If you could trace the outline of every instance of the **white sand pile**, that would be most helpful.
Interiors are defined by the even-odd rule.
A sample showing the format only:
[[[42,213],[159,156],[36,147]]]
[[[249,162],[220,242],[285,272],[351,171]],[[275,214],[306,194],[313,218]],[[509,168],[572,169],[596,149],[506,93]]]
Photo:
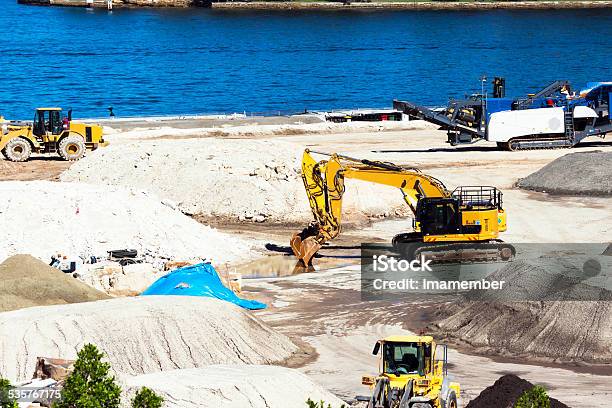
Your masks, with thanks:
[[[0,229],[3,235],[0,245],[0,260],[18,253],[28,253],[48,262],[52,254],[60,253],[87,258],[91,256],[106,256],[106,251],[128,248],[137,249],[150,263],[159,264],[172,259],[185,260],[197,258],[206,258],[216,263],[235,261],[249,256],[250,246],[245,240],[227,235],[205,226],[163,204],[154,195],[103,186],[94,186],[75,183],[38,182],[0,182]]]
[[[248,366],[215,365],[202,368],[179,370],[143,375],[126,379],[124,388],[128,397],[122,399],[125,405],[141,387],[146,386],[165,398],[164,408],[219,408],[299,408],[306,407],[305,401],[309,398],[317,402],[323,400],[334,408],[339,408],[344,402],[314,382],[307,376],[296,370],[275,366],[252,365]]]
[[[556,194],[604,196],[612,196],[612,152],[594,151],[590,152],[580,152],[567,154],[553,161],[534,173],[518,181],[518,186],[526,189]]]
[[[111,146],[97,151],[75,164],[61,176],[61,180],[129,186],[150,191],[176,204],[180,210],[187,214],[195,214],[211,217],[225,217],[237,220],[245,220],[285,222],[306,222],[312,218],[300,174],[304,146],[273,140],[228,140],[209,138],[202,139],[150,141]],[[365,216],[382,216],[402,210],[408,211],[398,189],[351,180],[346,182],[345,218]]]
[[[281,124],[267,125],[254,123],[237,125],[230,123],[217,127],[212,127],[181,129],[175,127],[165,126],[146,128],[137,128],[121,132],[111,128],[105,128],[105,132],[113,136],[109,139],[115,142],[129,140],[139,140],[171,137],[176,138],[221,137],[245,137],[314,134],[353,133],[369,133],[374,132],[431,129],[438,129],[435,125],[419,120],[413,121],[358,122],[333,123],[331,122],[295,124]]]
[[[132,298],[122,298],[77,304],[37,307],[8,312],[0,313],[0,376],[16,381],[29,380],[34,372],[37,356],[42,356],[74,359],[78,350],[86,343],[94,344],[107,355],[113,369],[118,373],[136,375],[166,370],[201,367],[213,364],[268,364],[282,361],[298,349],[287,337],[274,331],[243,309],[231,303],[211,298],[165,296],[147,296]]]

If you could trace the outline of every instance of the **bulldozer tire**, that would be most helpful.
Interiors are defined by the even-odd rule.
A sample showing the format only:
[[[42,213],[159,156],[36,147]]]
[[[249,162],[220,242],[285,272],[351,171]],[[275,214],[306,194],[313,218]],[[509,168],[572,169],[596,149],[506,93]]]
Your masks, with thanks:
[[[62,139],[59,145],[59,154],[64,160],[71,161],[75,161],[80,159],[85,155],[86,147],[83,138],[78,136],[69,136],[63,139]]]
[[[9,141],[3,150],[4,156],[9,160],[15,162],[24,162],[28,160],[32,152],[32,148],[30,144],[25,138],[18,137]]]
[[[458,408],[456,395],[454,391],[451,391],[448,396],[446,401],[442,401],[442,408]]]

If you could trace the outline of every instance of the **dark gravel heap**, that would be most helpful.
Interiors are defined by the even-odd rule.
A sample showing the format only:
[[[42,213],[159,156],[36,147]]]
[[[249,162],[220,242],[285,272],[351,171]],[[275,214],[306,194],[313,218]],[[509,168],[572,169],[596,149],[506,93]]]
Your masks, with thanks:
[[[590,152],[580,152],[567,154],[553,161],[536,172],[518,181],[517,185],[521,188],[554,194],[565,195],[612,196],[612,152],[592,151]]]
[[[513,405],[523,392],[533,387],[533,384],[513,374],[501,376],[493,385],[483,390],[476,398],[469,402],[466,408],[513,408]],[[551,408],[569,408],[568,406],[551,397]]]

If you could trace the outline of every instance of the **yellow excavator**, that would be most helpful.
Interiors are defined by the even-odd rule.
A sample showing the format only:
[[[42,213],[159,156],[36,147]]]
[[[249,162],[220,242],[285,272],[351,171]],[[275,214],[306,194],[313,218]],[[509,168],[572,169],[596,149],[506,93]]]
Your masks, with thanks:
[[[345,179],[356,179],[398,188],[407,204],[414,214],[413,231],[396,235],[393,239],[393,245],[401,254],[415,258],[425,255],[434,262],[497,261],[508,261],[516,255],[514,247],[498,239],[499,233],[506,230],[506,214],[502,206],[502,194],[496,187],[482,186],[459,187],[450,192],[441,181],[412,167],[399,166],[392,163],[358,159],[342,155],[317,152],[306,149],[302,161],[302,177],[314,219],[310,225],[292,236],[290,244],[294,254],[303,267],[311,267],[313,258],[325,243],[337,237],[341,231],[342,202],[345,190]],[[312,154],[323,155],[326,159],[317,161]]]
[[[458,408],[458,398],[460,394],[460,383],[450,381],[447,369],[448,363],[448,350],[446,345],[437,344],[431,336],[413,336],[395,335],[379,340],[375,345],[373,354],[379,356],[379,374],[375,376],[362,376],[362,384],[370,387],[372,391],[371,396],[357,396],[358,401],[367,402],[367,408]]]

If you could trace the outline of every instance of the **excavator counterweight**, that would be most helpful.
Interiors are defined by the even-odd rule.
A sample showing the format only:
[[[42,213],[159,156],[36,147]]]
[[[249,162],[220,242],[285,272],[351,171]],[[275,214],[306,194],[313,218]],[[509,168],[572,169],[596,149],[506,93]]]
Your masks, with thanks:
[[[311,266],[313,258],[325,243],[337,237],[341,231],[342,202],[345,191],[345,179],[355,179],[398,188],[404,200],[414,214],[414,231],[394,236],[393,245],[409,256],[418,256],[422,253],[431,254],[434,259],[445,261],[463,261],[471,256],[465,250],[474,252],[473,258],[489,260],[493,258],[508,260],[514,256],[514,249],[511,245],[502,243],[498,238],[499,233],[506,230],[506,214],[502,207],[502,193],[493,186],[460,187],[450,192],[441,181],[414,168],[399,166],[392,163],[357,159],[343,155],[316,152],[306,149],[302,161],[302,177],[314,220],[305,228],[292,236],[290,244],[293,252],[303,266]],[[323,155],[326,159],[318,161],[314,159],[313,154]]]

